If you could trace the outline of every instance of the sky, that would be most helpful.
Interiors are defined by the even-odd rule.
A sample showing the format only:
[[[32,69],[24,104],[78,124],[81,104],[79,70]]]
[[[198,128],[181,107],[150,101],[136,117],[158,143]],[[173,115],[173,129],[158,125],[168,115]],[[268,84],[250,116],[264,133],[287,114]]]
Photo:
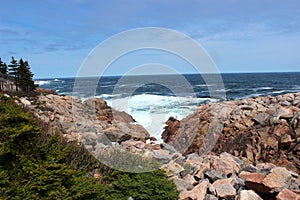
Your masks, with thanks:
[[[147,27],[160,27],[174,30],[187,35],[200,44],[206,51],[216,65],[219,72],[223,73],[240,72],[278,72],[283,71],[300,72],[300,0],[182,0],[111,0],[107,1],[99,0],[0,0],[0,57],[8,64],[11,56],[28,60],[35,78],[66,77],[75,77],[84,61],[95,47],[116,34],[133,29]],[[121,75],[133,69],[133,67],[149,63],[159,63],[167,65],[180,73],[193,73],[194,69],[187,62],[168,52],[157,50],[145,49],[140,51],[131,52],[114,61],[106,71],[107,75]],[[111,47],[113,50],[124,44],[117,44]]]

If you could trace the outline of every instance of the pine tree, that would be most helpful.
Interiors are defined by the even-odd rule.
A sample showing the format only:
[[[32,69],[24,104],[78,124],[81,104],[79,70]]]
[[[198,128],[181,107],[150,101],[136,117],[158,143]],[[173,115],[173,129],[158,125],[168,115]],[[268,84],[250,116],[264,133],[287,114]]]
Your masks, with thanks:
[[[7,67],[6,63],[4,63],[1,59],[0,57],[0,77],[7,78]]]
[[[9,65],[8,66],[9,68],[8,69],[9,73],[8,71],[8,77],[12,79],[15,83],[16,87],[16,91],[18,91],[19,83],[19,78],[18,74],[19,62],[18,64],[17,60],[13,59],[15,58],[13,56],[12,59]]]
[[[30,72],[30,67],[28,62],[27,61],[23,61],[22,57],[19,62],[19,67],[17,71],[18,80],[19,86],[22,90],[23,91],[28,93],[33,91],[36,87],[32,78],[33,78],[33,75],[31,71]]]

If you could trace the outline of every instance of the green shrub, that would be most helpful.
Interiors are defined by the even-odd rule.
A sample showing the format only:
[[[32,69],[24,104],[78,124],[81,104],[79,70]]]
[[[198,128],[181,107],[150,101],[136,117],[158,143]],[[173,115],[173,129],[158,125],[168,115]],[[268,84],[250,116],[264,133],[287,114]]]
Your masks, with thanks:
[[[101,184],[97,179],[86,177],[86,170],[75,170],[73,166],[68,164],[66,160],[70,153],[71,145],[62,142],[61,136],[57,135],[48,138],[42,143],[39,142],[40,137],[47,137],[42,134],[41,130],[37,125],[37,121],[28,113],[22,112],[21,107],[16,106],[13,99],[0,95],[0,181],[0,199],[105,199],[105,185]]]
[[[112,182],[112,186],[107,189],[107,195],[109,199],[116,200],[126,200],[130,197],[136,200],[144,200],[148,199],[155,200],[172,200],[178,199],[178,192],[175,185],[172,181],[168,180],[168,178],[161,169],[153,172],[143,173],[133,173],[115,172],[114,174],[117,178]]]
[[[102,164],[96,159],[85,149],[75,143],[66,143],[62,138],[60,134],[52,135],[46,134],[46,127],[41,128],[37,125],[39,124],[29,113],[23,112],[21,107],[14,105],[14,98],[8,98],[0,94],[0,199],[60,199],[127,199],[131,196],[136,200],[141,199],[177,199],[178,193],[173,182],[169,180],[162,171],[155,171],[147,173],[133,174],[115,171]],[[104,178],[100,180],[87,176],[88,172],[97,168]]]

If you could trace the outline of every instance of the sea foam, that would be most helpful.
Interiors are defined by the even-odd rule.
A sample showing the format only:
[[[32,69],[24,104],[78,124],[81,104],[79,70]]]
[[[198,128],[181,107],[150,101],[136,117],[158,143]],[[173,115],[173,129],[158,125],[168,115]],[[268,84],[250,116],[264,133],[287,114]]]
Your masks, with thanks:
[[[163,131],[166,122],[169,117],[173,117],[180,120],[197,109],[200,104],[211,102],[216,102],[216,99],[208,98],[186,97],[170,96],[166,96],[150,94],[142,94],[121,98],[113,98],[109,95],[101,95],[106,100],[108,104],[117,110],[126,112],[133,116],[135,120],[146,128],[150,134],[160,140],[160,135]]]

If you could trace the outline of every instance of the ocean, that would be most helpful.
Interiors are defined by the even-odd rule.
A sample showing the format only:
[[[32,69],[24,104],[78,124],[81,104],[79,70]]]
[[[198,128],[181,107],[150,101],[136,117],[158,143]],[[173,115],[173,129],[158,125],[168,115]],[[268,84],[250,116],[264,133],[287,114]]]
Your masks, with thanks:
[[[132,115],[135,120],[146,128],[151,135],[159,139],[165,125],[164,123],[171,115],[179,120],[191,113],[201,104],[226,100],[242,99],[248,97],[272,95],[272,96],[300,91],[300,72],[289,72],[287,73],[233,73],[221,74],[222,79],[222,83],[217,83],[217,88],[213,81],[215,75],[205,75],[204,80],[199,74],[171,75],[153,75],[124,77],[118,76],[102,76],[99,81],[96,77],[88,78],[59,78],[39,79],[34,81],[40,86],[38,87],[51,89],[61,94],[77,96],[83,99],[91,97],[99,97],[105,99],[109,105],[118,110],[127,112]],[[74,89],[74,82],[77,87]],[[208,83],[204,81],[210,80]],[[219,96],[214,94],[220,94]]]

